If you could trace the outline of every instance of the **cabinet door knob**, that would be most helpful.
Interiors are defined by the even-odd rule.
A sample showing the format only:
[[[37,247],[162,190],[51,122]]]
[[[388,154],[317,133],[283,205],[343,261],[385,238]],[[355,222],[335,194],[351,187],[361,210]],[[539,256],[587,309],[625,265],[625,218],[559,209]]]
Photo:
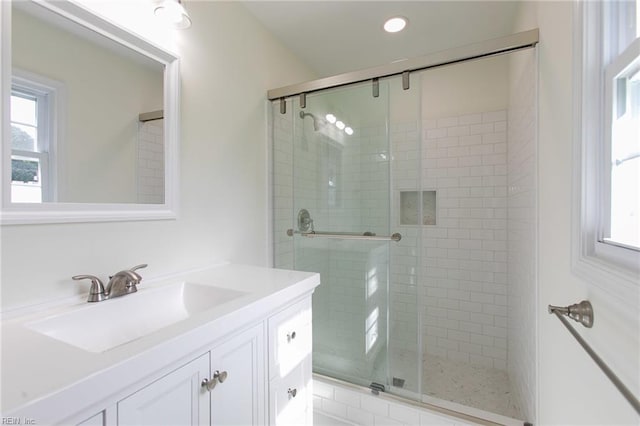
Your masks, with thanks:
[[[206,378],[202,380],[201,386],[204,388],[209,392],[214,389],[217,384],[217,380],[215,378],[212,380],[208,380],[210,379]]]
[[[290,398],[295,398],[297,394],[297,389],[295,388],[289,388],[288,391],[287,391]]]
[[[214,373],[213,379],[218,381],[219,383],[223,383],[227,378],[228,377],[228,373],[227,371],[223,371],[221,372],[217,370]]]
[[[294,331],[288,334],[287,335],[287,341],[289,342],[294,339],[295,339],[296,335],[296,332]]]

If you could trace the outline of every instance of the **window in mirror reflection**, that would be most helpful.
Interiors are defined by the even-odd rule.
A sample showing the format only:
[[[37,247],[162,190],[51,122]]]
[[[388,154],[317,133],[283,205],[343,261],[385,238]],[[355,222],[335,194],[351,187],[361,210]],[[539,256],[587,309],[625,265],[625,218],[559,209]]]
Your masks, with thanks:
[[[44,87],[22,79],[19,83],[14,81],[12,85],[11,104],[11,140],[12,144],[11,167],[12,176],[11,185],[11,202],[26,203],[39,203],[53,200],[54,175],[50,169],[50,154],[52,150],[51,126],[53,114],[49,91]]]

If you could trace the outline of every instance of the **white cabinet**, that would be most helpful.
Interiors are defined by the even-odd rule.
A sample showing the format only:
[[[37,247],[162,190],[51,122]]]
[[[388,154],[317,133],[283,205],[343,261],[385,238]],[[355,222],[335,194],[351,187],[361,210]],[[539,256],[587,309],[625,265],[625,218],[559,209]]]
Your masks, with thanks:
[[[201,382],[209,376],[209,354],[207,353],[187,364],[162,377],[117,403],[117,425],[141,426],[146,425],[208,425],[210,418],[209,395],[201,389]]]
[[[264,329],[262,323],[216,345],[208,352],[187,364],[155,381],[119,402],[117,418],[119,426],[166,425],[206,425],[223,426],[240,425],[245,426],[265,424],[265,372]]]
[[[297,303],[288,307],[270,318],[268,322],[269,336],[269,423],[273,426],[289,426],[312,425],[312,367],[311,362],[312,340],[311,298],[308,297]]]
[[[257,326],[239,334],[212,349],[211,354],[211,377],[224,377],[223,381],[217,383],[213,389],[209,392],[211,400],[211,425],[240,425],[244,426],[255,425],[264,425],[266,420],[265,409],[266,389],[264,330],[262,323]]]
[[[106,410],[104,410],[83,421],[77,424],[77,426],[103,426],[107,425],[105,415],[106,417]]]
[[[127,383],[125,376],[119,378],[123,383],[122,388],[111,398],[84,407],[61,423],[82,426],[206,425],[219,426],[313,426],[312,365],[312,336],[311,297],[310,293],[296,302],[286,304],[256,320],[231,325],[224,333],[217,333],[210,343],[205,339],[199,350],[193,351],[192,356],[182,352],[182,361],[173,366],[167,366],[147,379]]]
[[[79,304],[76,298],[54,303],[45,311],[30,307],[12,312],[2,324],[3,352],[2,362],[3,375],[2,414],[8,418],[37,419],[38,423],[86,426],[104,426],[158,424],[205,425],[268,425],[305,424],[311,412],[311,295],[320,282],[319,274],[242,265],[219,264],[209,267],[165,276],[148,283],[136,294],[96,304]],[[82,318],[114,317],[125,314],[138,306],[153,304],[159,294],[166,294],[167,308],[154,307],[153,318],[145,316],[145,326],[134,333],[137,338],[101,352],[86,350],[79,344],[82,340],[65,341],[32,327],[34,322],[82,312]],[[163,290],[177,288],[175,283],[191,283],[175,298]],[[114,323],[112,327],[123,334],[131,331]],[[41,357],[24,355],[47,353],[46,362]],[[227,300],[230,290],[237,297]],[[204,292],[202,285],[212,287]]]

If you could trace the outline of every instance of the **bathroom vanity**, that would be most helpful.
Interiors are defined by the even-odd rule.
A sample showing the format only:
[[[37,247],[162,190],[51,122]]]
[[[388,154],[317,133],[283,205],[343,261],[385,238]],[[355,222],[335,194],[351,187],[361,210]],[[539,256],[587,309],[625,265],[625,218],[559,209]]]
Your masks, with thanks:
[[[2,416],[27,424],[119,425],[164,424],[205,425],[298,425],[311,424],[312,413],[311,364],[311,296],[320,279],[318,274],[229,264],[224,264],[196,271],[143,282],[136,293],[97,303],[86,303],[86,297],[2,314]]]

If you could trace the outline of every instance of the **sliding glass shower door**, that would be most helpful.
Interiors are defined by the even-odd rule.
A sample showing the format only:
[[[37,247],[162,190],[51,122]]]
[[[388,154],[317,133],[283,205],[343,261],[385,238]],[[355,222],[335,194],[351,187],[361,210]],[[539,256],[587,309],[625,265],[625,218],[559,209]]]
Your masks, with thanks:
[[[387,327],[389,260],[389,240],[349,239],[353,236],[390,236],[389,205],[389,153],[387,132],[388,118],[388,95],[385,84],[381,86],[378,97],[373,97],[371,84],[328,91],[308,96],[306,109],[297,108],[294,113],[293,182],[294,229],[300,233],[294,235],[294,259],[296,269],[320,271],[322,284],[313,297],[314,371],[369,387],[371,383],[387,384]]]
[[[380,80],[377,89],[370,83],[357,84],[307,95],[304,109],[300,107],[298,98],[288,98],[284,114],[279,103],[273,104],[275,264],[279,267],[321,273],[321,285],[313,295],[313,360],[315,372],[375,389],[419,396],[420,366],[416,278],[418,271],[416,227],[399,227],[411,218],[401,220],[399,211],[392,211],[391,205],[398,205],[400,192],[391,190],[401,184],[406,204],[418,198],[417,176],[405,176],[407,161],[418,161],[417,117],[412,117],[413,125],[396,125],[391,106],[400,102],[415,102],[416,95],[402,89],[401,78]],[[398,158],[394,158],[391,146],[402,148]],[[417,203],[413,212],[417,218],[420,213]],[[400,139],[392,142],[392,130]],[[390,279],[397,283],[390,292]],[[394,164],[401,166],[393,173]]]

